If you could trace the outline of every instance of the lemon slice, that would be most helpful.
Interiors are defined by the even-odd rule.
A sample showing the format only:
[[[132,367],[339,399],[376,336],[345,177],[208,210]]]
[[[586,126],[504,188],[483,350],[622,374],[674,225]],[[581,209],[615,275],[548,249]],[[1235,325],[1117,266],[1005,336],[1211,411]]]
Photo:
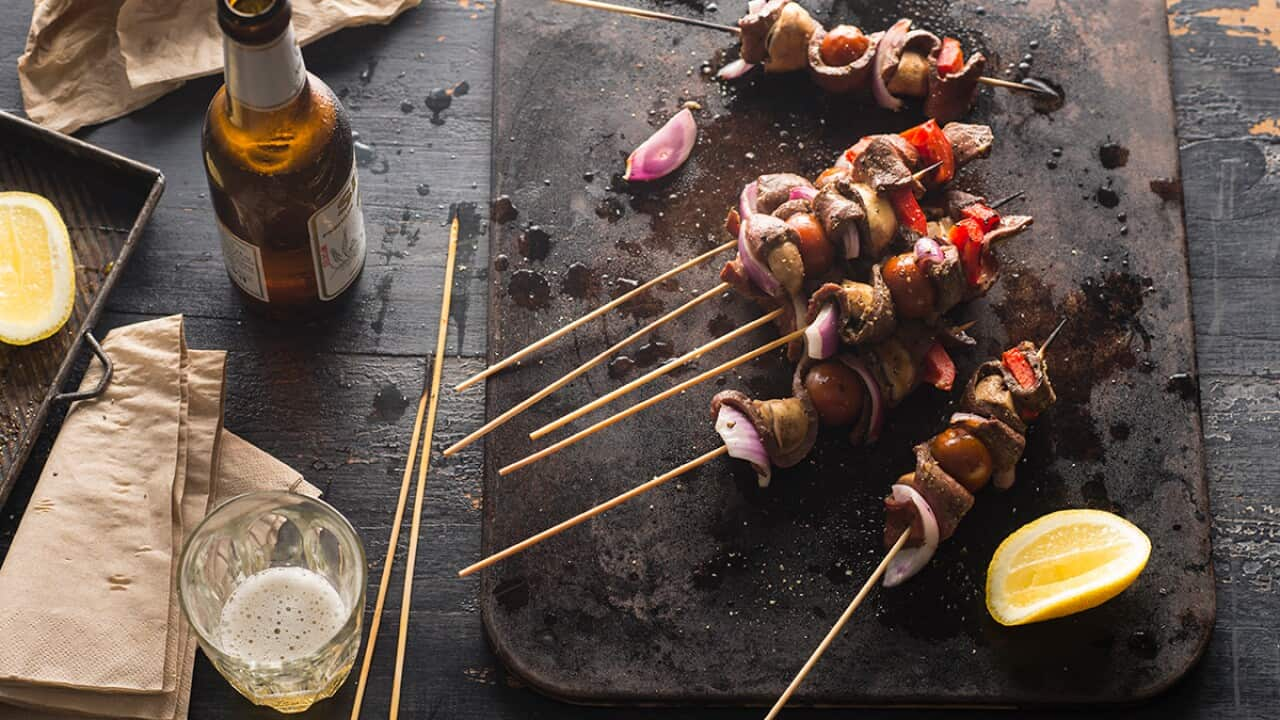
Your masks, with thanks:
[[[63,326],[69,317],[75,302],[75,278],[73,257],[67,230],[57,209],[44,197],[26,192],[0,192],[0,342],[16,345],[27,345],[51,336]]]
[[[986,592],[987,608],[994,619],[1004,625],[1020,625],[1070,615],[1096,606],[1114,597],[1131,584],[1145,567],[1151,551],[1151,541],[1139,528],[1119,516],[1099,510],[1066,510],[1052,513],[1023,526],[1004,540],[996,550],[988,569]]]

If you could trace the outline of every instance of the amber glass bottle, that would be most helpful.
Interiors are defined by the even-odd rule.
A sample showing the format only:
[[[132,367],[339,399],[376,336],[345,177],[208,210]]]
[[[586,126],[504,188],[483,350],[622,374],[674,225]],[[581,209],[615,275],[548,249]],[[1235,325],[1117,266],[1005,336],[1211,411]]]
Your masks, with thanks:
[[[366,243],[350,125],[345,109],[327,85],[306,71],[292,31],[290,0],[217,0],[219,24],[224,34],[225,83],[209,104],[202,139],[205,169],[218,222],[226,268],[234,283],[252,302],[286,314],[311,312],[344,295],[354,284],[365,263]]]

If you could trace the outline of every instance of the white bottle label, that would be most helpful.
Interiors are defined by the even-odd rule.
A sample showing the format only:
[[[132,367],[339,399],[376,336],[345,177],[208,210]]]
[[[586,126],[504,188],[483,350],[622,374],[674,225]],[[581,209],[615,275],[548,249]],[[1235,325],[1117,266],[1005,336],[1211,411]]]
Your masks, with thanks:
[[[270,44],[257,46],[241,44],[228,37],[224,37],[224,68],[227,90],[238,103],[256,110],[270,110],[286,104],[298,95],[306,81],[306,71],[291,25]]]
[[[222,249],[226,268],[233,281],[249,295],[264,302],[269,300],[260,249],[238,237],[219,220],[217,224],[220,232]]]
[[[309,228],[319,297],[323,300],[330,300],[341,294],[353,281],[364,265],[366,252],[366,238],[358,186],[358,176],[354,161],[349,178],[335,198],[310,217]]]

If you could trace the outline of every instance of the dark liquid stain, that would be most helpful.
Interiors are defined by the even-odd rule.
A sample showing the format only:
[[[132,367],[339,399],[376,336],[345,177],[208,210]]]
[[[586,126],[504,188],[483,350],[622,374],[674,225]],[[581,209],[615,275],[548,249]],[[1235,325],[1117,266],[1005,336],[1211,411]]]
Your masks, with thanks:
[[[1129,150],[1118,143],[1109,141],[1100,146],[1099,151],[1099,158],[1103,167],[1107,169],[1115,169],[1126,165],[1129,158]]]
[[[395,385],[388,383],[383,386],[374,397],[373,403],[375,414],[382,420],[386,422],[394,422],[401,418],[408,404],[408,400]]]
[[[1102,438],[1086,405],[1070,404],[1062,404],[1054,410],[1053,424],[1056,431],[1052,438],[1054,451],[1059,456],[1067,459],[1092,462],[1102,460],[1105,454]],[[1056,388],[1062,382],[1055,377],[1054,382]],[[1051,367],[1051,372],[1057,369]]]
[[[663,311],[663,303],[647,291],[634,296],[620,307],[622,311],[638,318],[644,318],[656,316]],[[630,278],[617,278],[613,281],[611,293],[612,298],[616,298],[639,287],[640,282]]]
[[[493,261],[493,267],[496,272],[505,272],[509,267],[509,257],[505,254],[498,254]]]
[[[1035,111],[1044,114],[1055,112],[1064,105],[1066,96],[1064,90],[1058,83],[1043,78],[1027,77],[1020,81],[1027,85],[1037,88],[1040,92],[1031,94],[1032,105]]]
[[[427,108],[432,112],[431,123],[437,125],[443,124],[444,120],[440,115],[451,106],[453,96],[451,92],[443,88],[434,88],[427,93],[424,102]]]
[[[544,229],[537,225],[529,225],[518,239],[518,249],[521,255],[527,259],[537,261],[544,260],[549,254],[551,247],[550,235]]]
[[[514,612],[524,608],[530,600],[530,587],[523,577],[518,577],[503,581],[496,586],[493,591],[494,598],[505,611]]]
[[[625,206],[618,197],[610,195],[603,198],[597,205],[595,209],[595,215],[612,223],[622,218],[625,212]]]
[[[474,264],[475,256],[478,246],[477,238],[485,231],[485,224],[475,202],[459,202],[451,205],[451,215],[459,220],[459,239],[456,263],[459,268],[469,268]],[[457,331],[457,347],[461,349],[465,340],[467,316],[471,293],[466,292],[465,284],[460,284],[454,289],[451,302],[450,315]]]
[[[390,292],[393,281],[393,274],[388,274],[380,278],[377,288],[376,293],[379,303],[379,308],[375,318],[370,324],[371,328],[376,334],[380,334],[384,328],[390,302]]]
[[[1170,178],[1158,178],[1150,180],[1149,185],[1151,191],[1161,198],[1164,202],[1181,201],[1182,197],[1182,183],[1180,179]]]
[[[359,73],[359,81],[365,85],[369,84],[373,78],[378,62],[377,58],[370,58],[367,62],[366,67]]]
[[[413,112],[415,108],[414,104],[406,99],[402,100],[399,107],[401,112],[407,114]]]
[[[1098,188],[1095,194],[1096,201],[1102,206],[1106,208],[1114,208],[1119,205],[1120,199],[1119,195],[1113,188],[1112,181],[1108,180],[1107,184]]]
[[[1111,438],[1116,441],[1126,441],[1130,436],[1131,432],[1131,428],[1129,424],[1121,421],[1112,424],[1109,430]]]
[[[1127,643],[1128,648],[1136,655],[1144,659],[1151,660],[1155,659],[1158,653],[1158,644],[1153,633],[1148,631],[1139,630],[1133,632],[1129,637]]]
[[[562,282],[561,289],[563,293],[575,298],[581,299],[596,295],[599,290],[599,281],[586,264],[581,262],[575,262],[569,266]]]
[[[502,194],[495,198],[492,203],[490,216],[493,221],[502,224],[509,222],[517,218],[518,211],[509,195]]]
[[[466,96],[469,92],[470,88],[468,81],[461,81],[454,86],[451,91],[451,94],[456,97]]]
[[[636,364],[634,360],[627,356],[620,356],[610,361],[607,366],[607,371],[610,378],[617,380],[625,378],[635,368]]]
[[[1107,511],[1119,515],[1123,515],[1122,509],[1109,498],[1102,474],[1094,474],[1091,480],[1085,482],[1081,487],[1082,496],[1088,508]]]
[[[653,365],[662,360],[670,358],[674,355],[674,350],[672,345],[668,342],[660,340],[654,340],[638,348],[634,354],[635,363],[642,367],[648,367]]]
[[[712,318],[708,323],[707,328],[712,337],[720,337],[734,330],[737,326],[735,322],[725,314],[721,313]]]
[[[416,189],[417,195],[424,197],[429,196],[431,190],[429,184],[424,182],[417,185]]]
[[[1199,389],[1197,380],[1191,373],[1176,373],[1169,377],[1165,387],[1166,391],[1176,393],[1182,399],[1186,401],[1198,401]]]
[[[541,309],[547,306],[551,295],[550,286],[545,277],[538,273],[527,269],[522,269],[512,272],[508,286],[508,292],[513,302],[518,306],[529,309]]]
[[[367,167],[376,159],[376,149],[371,145],[358,140],[353,143],[353,148],[357,165],[361,167]]]

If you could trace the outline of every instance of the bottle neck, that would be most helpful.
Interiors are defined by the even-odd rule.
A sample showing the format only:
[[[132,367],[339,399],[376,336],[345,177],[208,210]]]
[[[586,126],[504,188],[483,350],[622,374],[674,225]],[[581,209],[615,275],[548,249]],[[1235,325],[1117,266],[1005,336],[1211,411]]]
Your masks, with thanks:
[[[274,40],[256,45],[242,43],[229,35],[224,35],[224,71],[229,107],[233,121],[240,125],[236,118],[244,118],[247,111],[266,112],[286,106],[299,96],[306,85],[306,71],[290,22]]]

